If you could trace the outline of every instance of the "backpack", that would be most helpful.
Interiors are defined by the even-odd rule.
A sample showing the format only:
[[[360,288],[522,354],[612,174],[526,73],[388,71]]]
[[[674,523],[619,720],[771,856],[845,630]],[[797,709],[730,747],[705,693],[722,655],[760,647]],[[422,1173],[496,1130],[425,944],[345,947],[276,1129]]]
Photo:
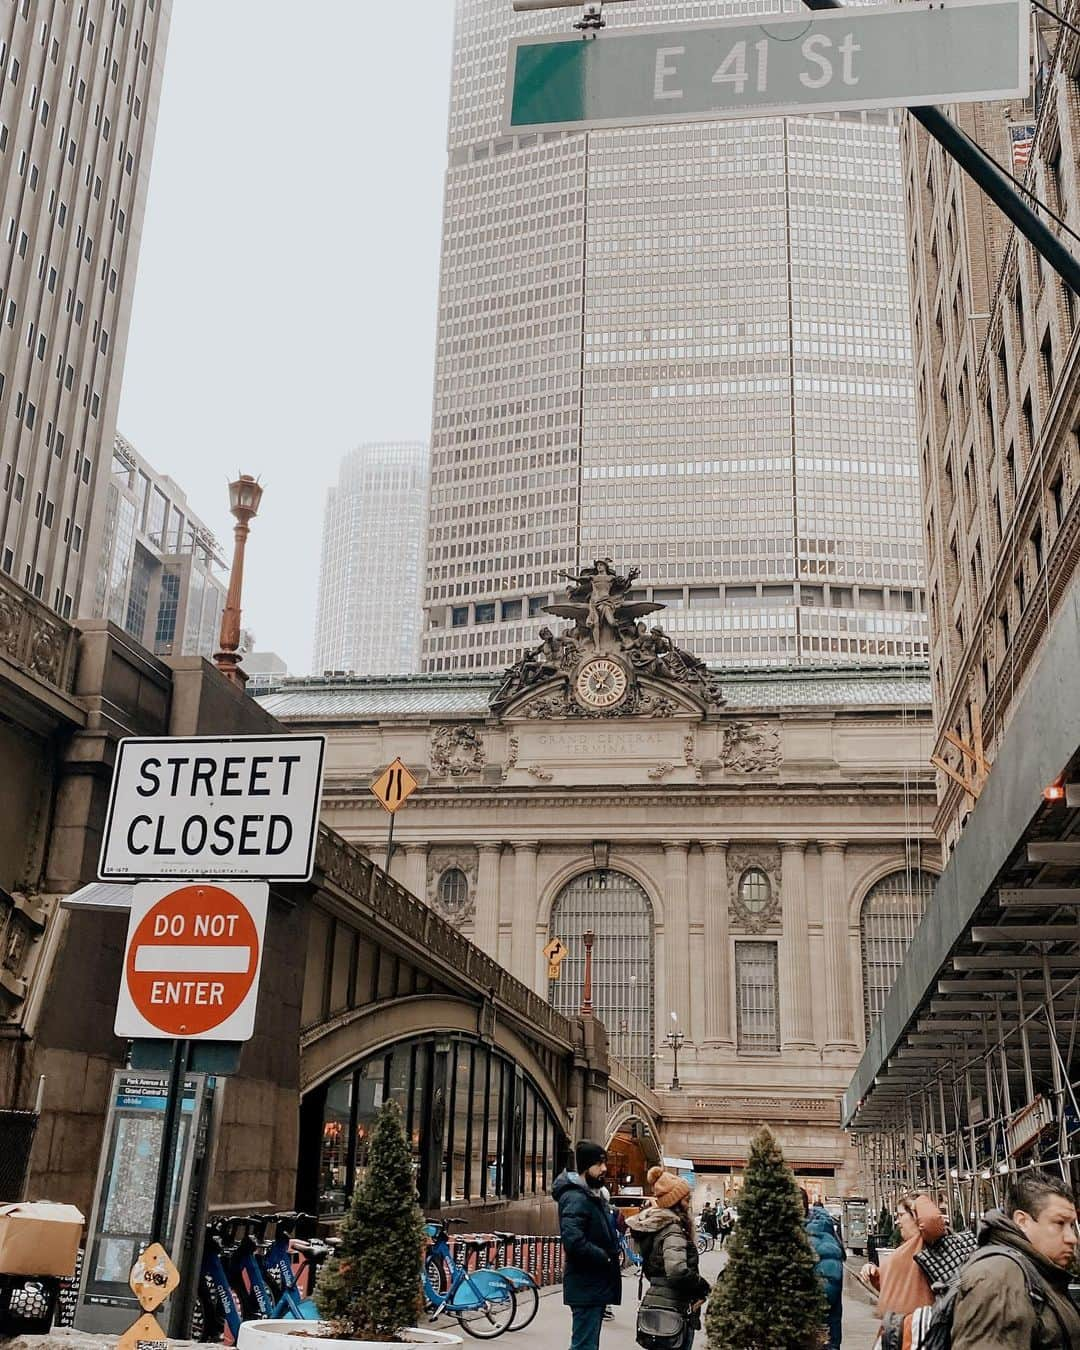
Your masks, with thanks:
[[[905,1343],[905,1324],[910,1328],[909,1350],[950,1350],[952,1343],[952,1326],[959,1294],[959,1271],[952,1284],[937,1296],[934,1303],[906,1316],[898,1313],[888,1313],[882,1322],[881,1350],[901,1350]],[[1049,1305],[1059,1323],[1065,1344],[1069,1344],[1068,1331],[1054,1302],[1048,1295],[1043,1281],[1029,1261],[1015,1249],[1002,1245],[988,1245],[976,1250],[967,1262],[967,1266],[988,1256],[1005,1256],[1019,1266],[1024,1276],[1026,1292],[1037,1312]]]

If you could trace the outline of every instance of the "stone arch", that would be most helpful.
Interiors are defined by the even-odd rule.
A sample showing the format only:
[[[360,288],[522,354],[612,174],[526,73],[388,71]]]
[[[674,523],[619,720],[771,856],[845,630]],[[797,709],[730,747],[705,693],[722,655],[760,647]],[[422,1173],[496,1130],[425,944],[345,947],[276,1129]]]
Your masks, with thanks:
[[[478,1028],[478,1008],[473,1004],[441,995],[416,995],[382,1005],[369,1005],[313,1027],[302,1036],[300,1054],[300,1090],[302,1096],[321,1086],[357,1061],[393,1047],[395,1043],[433,1032],[460,1033],[476,1037]],[[566,1128],[568,1115],[556,1084],[537,1055],[504,1019],[496,1019],[492,1039],[495,1046],[518,1064],[533,1080],[552,1111]]]
[[[631,1099],[621,1102],[610,1114],[605,1127],[605,1146],[609,1145],[612,1139],[619,1131],[622,1126],[636,1119],[648,1126],[650,1131],[650,1144],[646,1149],[647,1153],[656,1153],[651,1161],[660,1162],[663,1152],[663,1146],[656,1119],[648,1109],[639,1101]]]
[[[584,854],[560,867],[546,882],[540,896],[537,909],[537,929],[546,931],[550,927],[551,915],[555,901],[567,885],[577,876],[597,869],[592,859]],[[645,892],[652,908],[654,928],[659,931],[663,931],[665,920],[665,909],[661,889],[653,876],[637,862],[619,853],[612,852],[606,870],[625,873],[638,883]]]
[[[903,853],[891,858],[877,860],[867,866],[860,874],[851,888],[848,903],[848,921],[850,929],[859,930],[864,901],[871,889],[885,877],[897,871],[905,871],[907,864]],[[936,860],[929,861],[923,860],[916,870],[931,874],[936,880],[940,876],[941,868]]]

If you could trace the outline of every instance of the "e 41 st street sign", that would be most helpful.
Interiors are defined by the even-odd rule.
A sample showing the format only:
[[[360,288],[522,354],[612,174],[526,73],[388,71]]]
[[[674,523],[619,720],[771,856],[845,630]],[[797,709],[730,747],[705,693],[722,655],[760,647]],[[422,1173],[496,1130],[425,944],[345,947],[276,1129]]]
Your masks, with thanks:
[[[568,129],[989,100],[1027,96],[1029,82],[1027,8],[1017,0],[913,0],[900,6],[852,8],[793,16],[617,30],[596,37],[518,38],[511,44],[505,119],[507,130]]]

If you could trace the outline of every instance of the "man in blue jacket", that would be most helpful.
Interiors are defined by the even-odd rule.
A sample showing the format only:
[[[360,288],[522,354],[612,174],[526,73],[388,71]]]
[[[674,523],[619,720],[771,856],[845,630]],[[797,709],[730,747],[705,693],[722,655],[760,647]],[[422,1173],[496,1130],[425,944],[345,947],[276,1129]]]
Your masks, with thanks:
[[[607,1203],[601,1192],[607,1175],[606,1150],[598,1144],[583,1139],[575,1150],[576,1171],[564,1170],[555,1180],[552,1193],[558,1204],[561,1236],[565,1254],[563,1300],[572,1310],[572,1329],[570,1350],[598,1350],[605,1306],[621,1303],[621,1274],[618,1256],[618,1244]]]
[[[827,1326],[828,1338],[828,1350],[840,1350],[842,1335],[842,1300],[845,1254],[844,1249],[838,1238],[833,1219],[820,1203],[810,1207],[806,1191],[801,1188],[806,1217],[804,1226],[816,1256],[815,1270],[822,1284],[828,1308]]]

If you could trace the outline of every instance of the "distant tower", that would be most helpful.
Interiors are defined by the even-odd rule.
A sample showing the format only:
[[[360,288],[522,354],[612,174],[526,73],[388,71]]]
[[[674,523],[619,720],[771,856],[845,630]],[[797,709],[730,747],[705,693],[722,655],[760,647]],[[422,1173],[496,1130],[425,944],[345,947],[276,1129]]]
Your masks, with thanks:
[[[415,672],[419,664],[421,557],[427,493],[429,450],[422,442],[364,444],[342,459],[337,486],[327,492],[313,665],[314,673],[337,669],[376,674]]]
[[[64,4],[27,3],[4,4],[0,38],[0,250],[0,571],[65,617],[91,613],[108,501],[116,418],[171,5],[168,0],[86,0]]]
[[[453,57],[432,430],[432,484],[427,541],[423,670],[431,672],[504,668],[537,636],[546,602],[563,588],[556,573],[610,555],[618,566],[639,565],[643,596],[666,604],[664,628],[710,664],[892,660],[926,656],[922,553],[898,114],[881,111],[507,135],[502,126],[503,74],[512,35],[571,32],[571,12],[514,14],[509,0],[458,0]],[[790,9],[760,0],[642,0],[610,7],[608,41],[642,23],[718,20]]]

